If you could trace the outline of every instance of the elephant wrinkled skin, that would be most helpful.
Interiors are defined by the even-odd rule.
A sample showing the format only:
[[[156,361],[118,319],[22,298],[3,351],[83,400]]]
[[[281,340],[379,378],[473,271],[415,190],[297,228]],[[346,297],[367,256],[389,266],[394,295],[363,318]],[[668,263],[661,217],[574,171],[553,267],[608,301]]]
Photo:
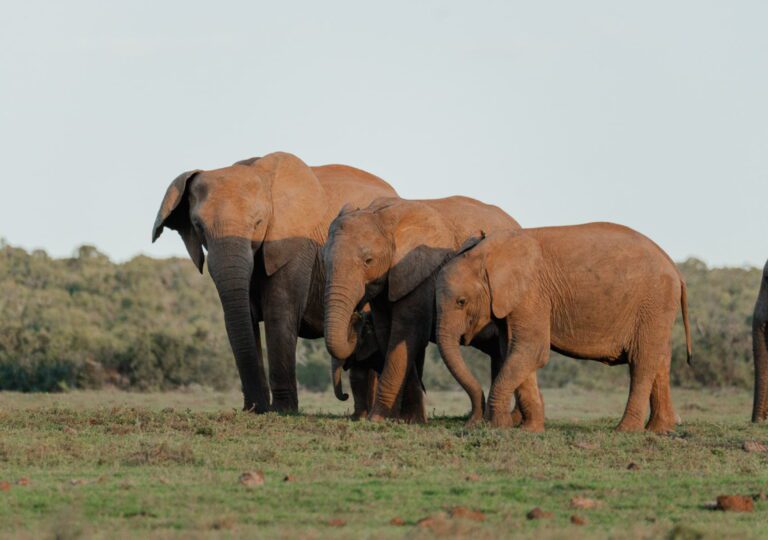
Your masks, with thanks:
[[[381,196],[396,196],[394,189],[380,178],[358,169],[342,165],[310,167],[294,155],[278,152],[259,158],[252,158],[221,169],[206,171],[196,170],[183,173],[172,182],[164,197],[153,228],[153,241],[159,237],[165,227],[178,231],[195,265],[202,272],[205,257],[203,247],[207,249],[209,270],[218,290],[224,312],[226,328],[240,376],[244,398],[244,409],[259,412],[278,410],[297,411],[298,403],[295,369],[297,337],[318,338],[323,336],[325,271],[320,250],[327,237],[328,226],[344,204],[364,205]],[[260,320],[264,322],[269,374],[269,385],[264,372],[259,327]],[[365,377],[355,374],[355,382]]]
[[[631,381],[629,398],[618,430],[633,431],[642,430],[650,400],[651,412],[646,428],[656,432],[673,431],[675,421],[669,386],[671,334],[678,308],[682,308],[689,360],[692,356],[685,283],[674,263],[655,243],[634,230],[610,223],[592,223],[574,226],[538,228],[493,233],[450,261],[440,272],[436,285],[437,341],[446,364],[467,391],[472,403],[471,424],[485,415],[495,427],[506,427],[510,421],[505,413],[516,390],[547,362],[550,349],[574,358],[596,360],[611,365],[629,363]],[[493,320],[506,340],[506,359],[492,385],[486,408],[481,387],[464,363],[458,345],[471,340],[477,332]],[[525,418],[524,427],[534,431],[544,430],[543,404],[528,389],[519,397]]]

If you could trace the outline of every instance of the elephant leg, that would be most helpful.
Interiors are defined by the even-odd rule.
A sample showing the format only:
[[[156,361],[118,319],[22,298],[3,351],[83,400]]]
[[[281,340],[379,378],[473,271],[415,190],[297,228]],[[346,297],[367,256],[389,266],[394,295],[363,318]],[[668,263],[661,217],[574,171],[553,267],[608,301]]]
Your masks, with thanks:
[[[295,355],[298,339],[298,331],[291,321],[280,321],[265,317],[265,332],[266,336],[270,387],[272,395],[272,410],[279,412],[298,412],[298,398],[296,376],[296,362]]]
[[[490,382],[491,386],[498,375],[504,360],[503,357],[500,353],[491,355],[491,378]],[[519,402],[516,394],[516,401],[515,406],[511,413],[510,425],[515,426],[519,426],[523,420],[522,413]]]
[[[403,393],[402,403],[399,418],[408,423],[426,423],[427,419],[423,388],[419,374],[423,368],[425,350],[421,350],[418,354],[413,368],[408,375]]]
[[[670,382],[670,374],[671,350],[667,350],[668,354],[657,373],[654,380],[651,391],[650,406],[651,412],[649,421],[646,425],[646,429],[658,433],[668,433],[674,431],[675,423],[675,414],[671,399]]]
[[[386,418],[394,418],[399,415],[407,379],[412,375],[416,377],[416,361],[420,354],[423,355],[428,342],[432,323],[433,308],[430,300],[434,298],[432,290],[417,289],[395,304],[392,309],[391,322],[387,352],[382,373],[379,379],[375,403],[369,419],[374,421]],[[410,393],[421,392],[421,388],[415,389],[415,382],[409,384],[409,401],[414,397]],[[415,416],[426,419],[426,413]]]
[[[547,338],[546,347],[542,341],[535,342],[516,341],[513,350],[504,363],[490,390],[486,415],[493,427],[512,427],[512,416],[509,412],[513,394],[519,390],[521,413],[523,419],[521,427],[529,431],[544,431],[544,424],[543,403],[535,383],[536,370],[545,364],[548,358],[549,343]]]
[[[351,418],[357,420],[367,417],[370,410],[371,396],[369,396],[370,388],[370,370],[366,364],[360,365],[352,365],[349,370],[349,379],[354,401],[354,411]]]
[[[630,391],[624,414],[616,429],[618,431],[631,432],[643,430],[647,414],[651,391],[655,380],[660,368],[663,353],[653,346],[645,345],[629,360],[630,378]]]
[[[516,403],[512,413],[512,426],[530,430],[530,415],[532,410],[534,415],[539,414],[543,417],[543,411],[544,405],[543,396],[538,386],[536,371],[529,378],[525,380],[515,392]]]
[[[375,399],[378,383],[378,372],[373,369],[369,369],[368,372],[367,400],[366,402],[367,412],[372,410]]]
[[[299,257],[281,269],[266,281],[262,298],[262,311],[265,327],[270,387],[272,395],[272,410],[283,412],[298,412],[298,399],[296,375],[296,350],[301,319],[309,292],[311,272],[302,271],[303,258]]]

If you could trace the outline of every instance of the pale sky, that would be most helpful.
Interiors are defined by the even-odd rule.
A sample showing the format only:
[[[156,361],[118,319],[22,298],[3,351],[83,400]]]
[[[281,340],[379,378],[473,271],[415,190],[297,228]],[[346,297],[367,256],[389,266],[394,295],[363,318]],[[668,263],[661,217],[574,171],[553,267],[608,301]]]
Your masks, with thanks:
[[[177,234],[165,234],[154,246],[150,242],[151,225],[168,183],[183,170],[224,166],[240,159],[277,150],[292,151],[311,165],[346,162],[387,179],[406,198],[430,198],[462,193],[501,206],[526,227],[603,220],[628,224],[653,238],[678,261],[694,255],[713,265],[762,265],[768,253],[768,1],[553,2],[350,1],[344,2],[157,2],[5,2],[0,21],[0,233],[9,243],[66,257],[83,242],[93,244],[118,261],[143,253],[154,256],[187,255]]]

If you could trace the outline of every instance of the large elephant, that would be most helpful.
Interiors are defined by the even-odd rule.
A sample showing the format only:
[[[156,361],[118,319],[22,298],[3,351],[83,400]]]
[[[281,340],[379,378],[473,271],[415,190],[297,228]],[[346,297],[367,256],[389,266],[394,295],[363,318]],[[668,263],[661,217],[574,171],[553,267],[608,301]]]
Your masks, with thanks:
[[[430,339],[434,340],[434,278],[441,265],[454,254],[468,236],[480,230],[489,231],[519,227],[517,222],[497,207],[464,197],[430,200],[410,200],[386,198],[375,201],[366,209],[344,209],[332,224],[324,250],[327,269],[325,327],[326,344],[332,357],[343,361],[350,357],[357,345],[356,323],[360,306],[370,303],[375,333],[381,350],[387,350],[370,420],[397,417],[414,422],[426,422],[420,378],[423,367],[425,349]],[[496,371],[500,357],[499,342],[492,326],[488,332],[477,336],[472,344],[493,357],[492,372]],[[400,409],[404,402],[417,404],[408,412]]]
[[[763,271],[760,290],[754,311],[753,324],[753,344],[755,375],[754,398],[752,421],[756,422],[765,421],[768,417],[768,289],[768,262]]]
[[[482,418],[485,404],[481,387],[465,365],[458,344],[469,341],[492,320],[505,338],[505,361],[489,392],[486,416],[495,427],[508,426],[507,412],[513,392],[547,362],[550,349],[574,358],[595,360],[611,365],[629,363],[631,381],[629,397],[618,431],[638,431],[644,427],[649,399],[652,411],[646,428],[657,433],[674,430],[675,416],[670,396],[669,377],[671,354],[671,334],[678,308],[682,309],[689,363],[691,350],[685,283],[674,263],[655,243],[632,229],[609,223],[593,223],[581,225],[503,231],[491,234],[445,265],[438,276],[436,295],[438,345],[446,364],[472,398],[471,424]],[[530,394],[521,397],[528,429],[543,431],[544,410],[536,395]]]
[[[329,225],[344,204],[366,205],[377,197],[397,195],[394,189],[382,179],[361,170],[342,165],[310,167],[294,155],[278,152],[259,158],[252,158],[221,169],[206,171],[196,170],[183,173],[172,182],[164,197],[153,228],[153,242],[166,226],[179,232],[195,265],[202,272],[204,260],[203,246],[207,250],[209,271],[215,283],[223,306],[226,328],[240,376],[244,398],[244,409],[264,412],[270,409],[270,388],[273,410],[294,411],[298,409],[295,354],[298,337],[318,338],[323,336],[325,271],[321,255]],[[259,330],[259,321],[264,322],[269,371],[269,386],[265,376]],[[363,380],[362,376],[354,376],[353,383]]]

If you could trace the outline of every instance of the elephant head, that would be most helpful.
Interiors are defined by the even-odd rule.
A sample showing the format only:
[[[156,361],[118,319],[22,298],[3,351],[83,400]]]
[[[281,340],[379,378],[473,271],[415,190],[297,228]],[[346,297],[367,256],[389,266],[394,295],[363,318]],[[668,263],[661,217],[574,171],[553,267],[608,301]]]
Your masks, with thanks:
[[[467,366],[461,354],[460,345],[467,345],[494,320],[504,319],[514,308],[517,301],[530,287],[536,268],[537,259],[530,256],[538,252],[538,246],[533,240],[516,231],[494,233],[487,239],[469,238],[457,255],[445,265],[438,275],[436,285],[436,334],[438,347],[448,369],[470,397],[472,405],[472,420],[479,420],[482,416],[484,405],[484,395],[480,384]],[[508,335],[506,330],[499,335]]]
[[[360,308],[386,291],[388,302],[395,302],[404,297],[436,271],[449,254],[455,250],[454,239],[446,225],[434,209],[418,202],[392,198],[375,200],[368,208],[361,210],[344,209],[332,223],[324,250],[324,258],[326,266],[325,311],[324,328],[327,347],[332,356],[342,360],[346,359],[356,350],[360,324]]]
[[[225,168],[207,171],[196,170],[183,173],[172,182],[164,197],[153,228],[153,243],[167,226],[179,232],[193,262],[201,273],[205,257],[203,247],[207,250],[209,271],[216,285],[223,307],[227,332],[240,374],[247,409],[254,408],[259,412],[267,410],[269,403],[268,387],[261,358],[259,339],[254,330],[250,291],[254,274],[255,256],[261,253],[265,274],[269,277],[283,267],[302,245],[312,243],[326,211],[325,193],[311,169],[295,156],[285,153],[274,153],[262,158],[252,158]]]

